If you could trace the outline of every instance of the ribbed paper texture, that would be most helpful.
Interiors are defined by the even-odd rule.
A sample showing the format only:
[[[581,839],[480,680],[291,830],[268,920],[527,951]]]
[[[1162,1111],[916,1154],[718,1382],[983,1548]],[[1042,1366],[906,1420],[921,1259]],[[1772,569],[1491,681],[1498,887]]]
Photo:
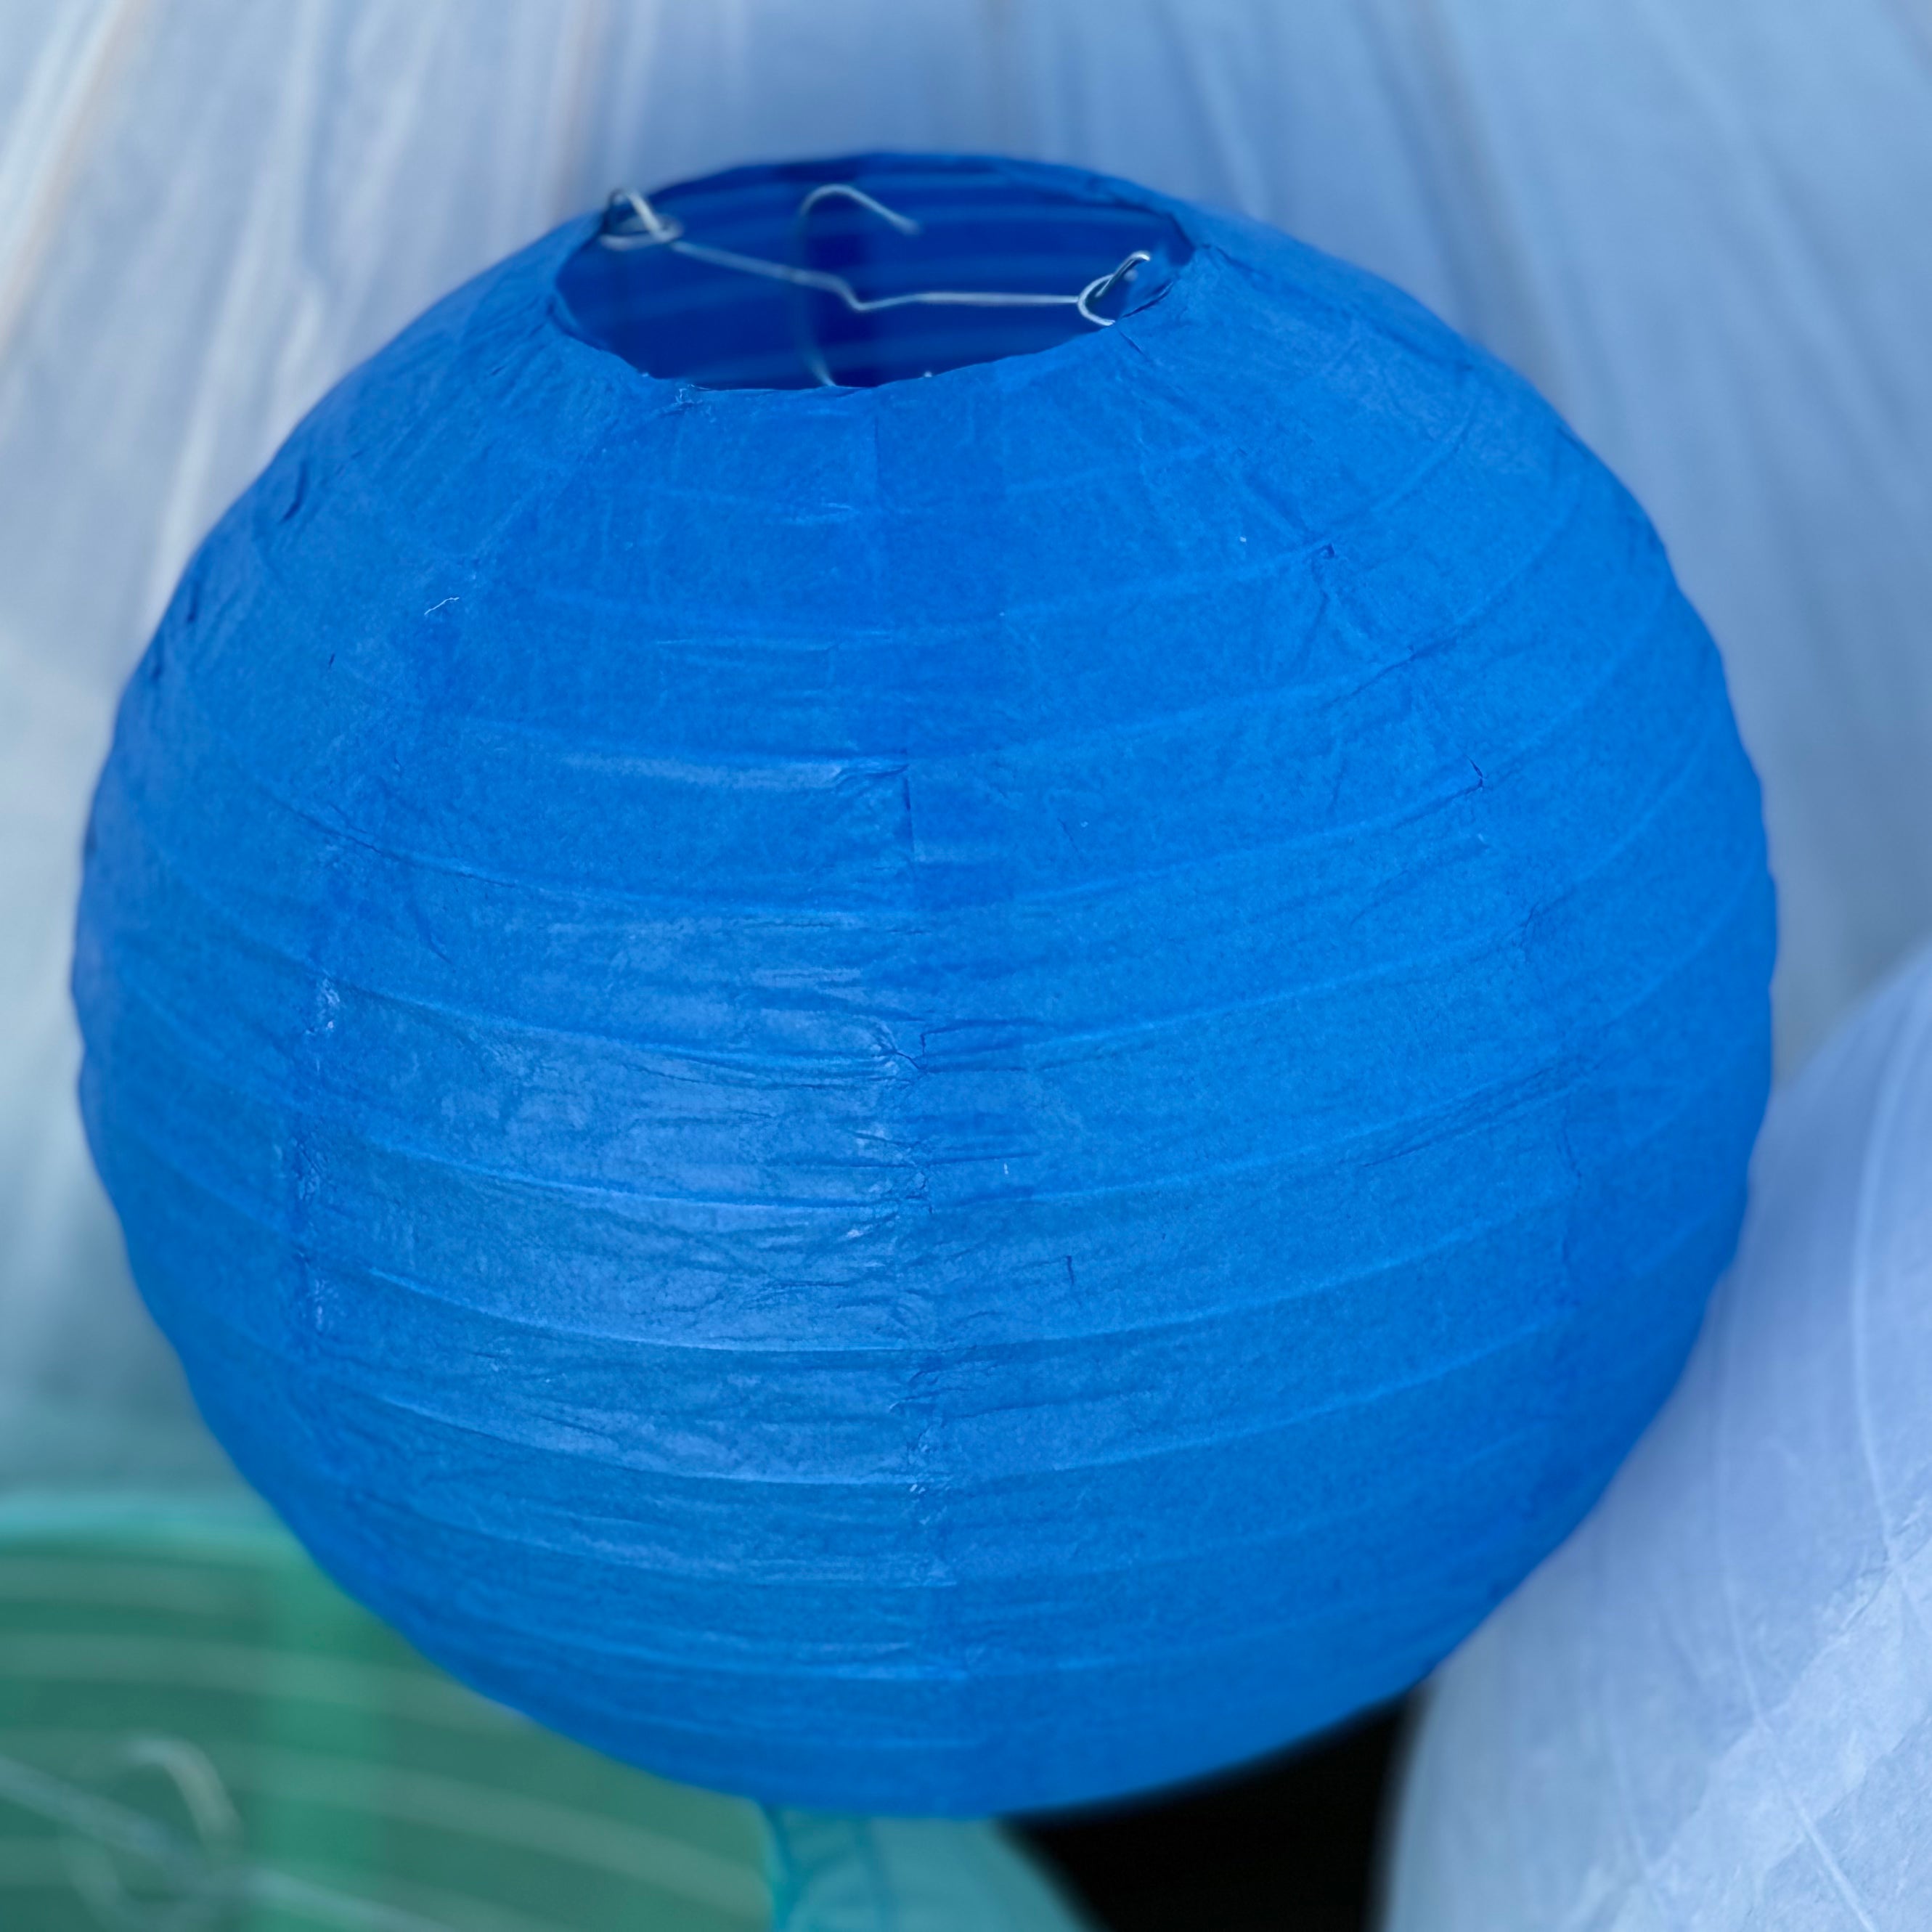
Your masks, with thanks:
[[[855,390],[715,389],[650,376],[598,343],[592,220],[566,226],[438,307],[320,406],[202,550],[130,687],[94,813],[76,970],[89,1130],[143,1289],[228,1448],[336,1576],[472,1682],[575,1734],[673,1775],[800,1804],[962,1814],[1100,1796],[1276,1745],[1412,1682],[1577,1520],[1672,1381],[1733,1238],[1766,1076],[1772,909],[1756,800],[1714,652],[1636,506],[1525,386],[1388,287],[1265,230],[1072,170],[890,159],[730,177],[660,205],[742,247],[818,178],[848,176],[908,210],[1017,238],[973,254],[975,286],[1057,268],[1042,238],[1064,223],[1070,290],[1146,232],[1162,257],[1124,319],[1034,352]],[[632,259],[633,352],[735,344],[736,304],[783,299],[744,278],[700,313],[647,255]]]

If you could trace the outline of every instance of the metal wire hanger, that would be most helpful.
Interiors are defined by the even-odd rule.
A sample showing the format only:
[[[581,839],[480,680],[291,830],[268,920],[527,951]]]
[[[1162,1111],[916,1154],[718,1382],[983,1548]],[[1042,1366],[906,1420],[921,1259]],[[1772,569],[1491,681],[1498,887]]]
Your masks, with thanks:
[[[598,240],[608,249],[626,250],[661,246],[695,260],[836,296],[854,314],[862,315],[910,305],[1030,308],[1070,307],[1086,322],[1099,328],[1112,326],[1114,319],[1096,314],[1091,307],[1153,257],[1145,249],[1131,252],[1113,269],[1088,281],[1077,293],[1065,295],[978,290],[927,290],[871,298],[862,297],[845,278],[836,274],[741,254],[687,239],[682,223],[656,210],[644,194],[621,188],[610,196]],[[921,232],[921,224],[853,185],[834,182],[817,186],[803,196],[793,218],[793,238],[802,254],[810,214],[822,202],[835,199],[850,201],[908,236]],[[809,374],[822,386],[837,387],[801,304],[794,314],[802,359]]]

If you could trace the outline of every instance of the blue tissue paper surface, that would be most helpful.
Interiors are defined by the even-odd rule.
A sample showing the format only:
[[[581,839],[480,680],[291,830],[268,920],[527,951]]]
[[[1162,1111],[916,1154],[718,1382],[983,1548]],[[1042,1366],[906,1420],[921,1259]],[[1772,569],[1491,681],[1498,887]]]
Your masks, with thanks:
[[[609,250],[593,217],[567,225],[441,303],[320,404],[200,551],[128,690],[93,814],[75,970],[87,1125],[143,1292],[234,1458],[334,1576],[460,1676],[564,1730],[668,1774],[800,1805],[960,1814],[1088,1800],[1210,1768],[1300,1736],[1414,1682],[1576,1522],[1672,1382],[1734,1238],[1767,1077],[1773,915],[1757,800],[1714,652],[1641,512],[1526,386],[1390,287],[1264,228],[1072,170],[943,157],[746,169],[657,198],[693,242],[842,274],[866,297],[937,287],[1071,293],[1141,248],[1153,258],[1089,325],[1065,306],[871,311],[659,247]],[[850,181],[922,225],[908,236],[850,202],[793,213],[824,180]],[[845,386],[812,385],[802,338]]]

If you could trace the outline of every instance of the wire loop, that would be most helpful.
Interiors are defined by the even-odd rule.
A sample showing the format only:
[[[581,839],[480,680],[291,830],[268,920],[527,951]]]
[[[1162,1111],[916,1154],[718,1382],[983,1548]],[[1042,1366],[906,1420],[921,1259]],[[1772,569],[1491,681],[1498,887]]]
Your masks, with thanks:
[[[1097,328],[1111,327],[1116,319],[1096,314],[1093,307],[1153,258],[1148,250],[1136,250],[1073,295],[932,288],[870,298],[861,296],[844,277],[796,262],[780,262],[692,241],[681,222],[656,210],[644,194],[622,188],[610,195],[598,240],[608,249],[629,250],[658,247],[716,267],[778,281],[791,288],[830,295],[859,316],[914,305],[998,308],[1072,308],[1082,320]],[[922,232],[922,224],[848,183],[820,184],[803,196],[793,218],[792,232],[796,252],[804,254],[809,215],[822,202],[835,199],[851,202],[908,236]],[[794,329],[804,367],[820,386],[840,386],[832,376],[802,302],[794,309]]]

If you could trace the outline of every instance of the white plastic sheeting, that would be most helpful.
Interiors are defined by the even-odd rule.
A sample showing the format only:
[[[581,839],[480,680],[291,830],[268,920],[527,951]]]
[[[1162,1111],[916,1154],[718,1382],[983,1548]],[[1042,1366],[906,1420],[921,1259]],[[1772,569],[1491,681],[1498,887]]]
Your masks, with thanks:
[[[1784,918],[1780,1034],[1789,1060],[1932,920],[1932,842],[1920,832],[1932,756],[1932,17],[1914,0],[8,0],[0,16],[0,1470],[196,1458],[164,1358],[136,1316],[73,1115],[75,1044],[62,985],[81,825],[117,689],[192,544],[316,395],[441,290],[621,180],[650,183],[754,157],[880,146],[994,148],[1094,164],[1262,215],[1394,278],[1524,368],[1644,498],[1726,652],[1744,733],[1763,773]]]
[[[158,1482],[220,1477],[224,1465],[191,1420],[172,1361],[139,1311],[81,1138],[72,1093],[79,1053],[64,986],[85,812],[119,688],[192,545],[304,409],[336,377],[444,289],[547,224],[567,199],[560,185],[582,56],[554,8],[208,4],[203,0],[10,0],[0,11],[0,1472],[16,1484],[126,1474]]]
[[[1434,1682],[1405,1784],[1384,1932],[1920,1932],[1932,1923],[1932,954],[1925,955],[1846,1029],[1774,1102],[1760,1142],[1744,1240],[1679,1388],[1591,1517],[1447,1665]]]

